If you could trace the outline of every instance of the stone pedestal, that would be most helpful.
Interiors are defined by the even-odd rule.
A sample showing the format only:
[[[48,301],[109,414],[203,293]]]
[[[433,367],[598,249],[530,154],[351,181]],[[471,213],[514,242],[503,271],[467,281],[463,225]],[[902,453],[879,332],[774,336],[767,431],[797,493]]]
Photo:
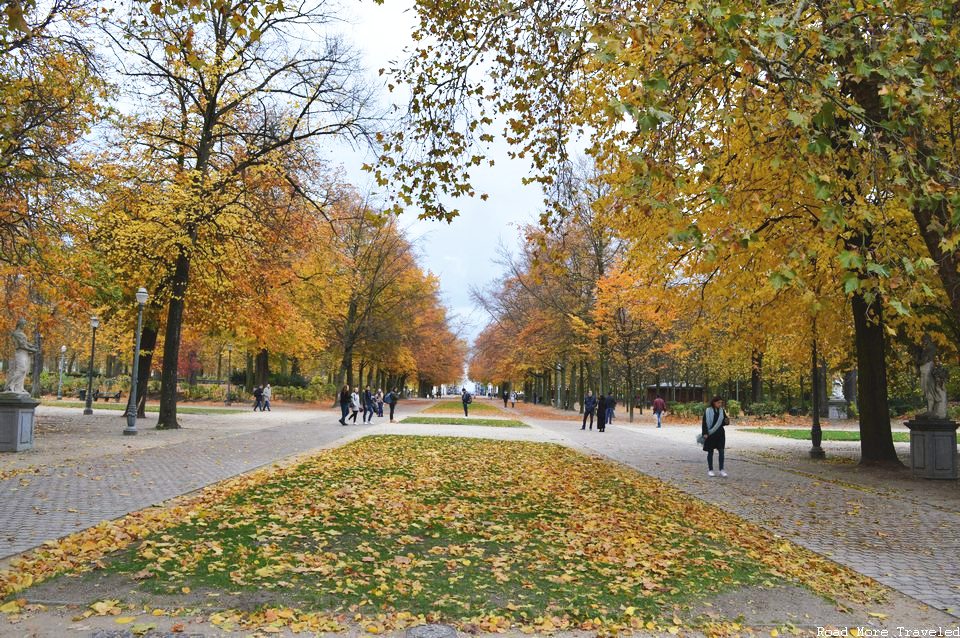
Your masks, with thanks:
[[[914,475],[930,479],[958,479],[958,473],[956,432],[959,424],[951,420],[926,417],[919,417],[904,424],[910,429],[910,445],[911,467]]]
[[[832,420],[844,420],[848,418],[847,409],[847,402],[842,399],[834,399],[832,398],[828,400],[828,418]]]
[[[17,452],[31,449],[33,445],[35,408],[40,403],[28,395],[3,391],[0,395],[0,451],[8,451]]]

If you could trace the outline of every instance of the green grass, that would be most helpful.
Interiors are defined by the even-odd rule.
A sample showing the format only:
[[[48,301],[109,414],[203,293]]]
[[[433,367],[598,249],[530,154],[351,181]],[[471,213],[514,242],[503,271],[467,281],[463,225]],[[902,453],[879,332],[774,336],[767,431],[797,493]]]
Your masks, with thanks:
[[[245,412],[245,409],[189,406],[178,405],[177,412],[184,414],[235,414]],[[106,403],[102,402],[94,402],[92,405],[95,410],[109,410],[122,411],[126,409],[126,400],[122,398],[119,403],[115,402]],[[85,408],[85,402],[75,401],[68,401],[46,400],[42,400],[42,405],[71,408]],[[159,412],[159,406],[153,405],[146,405],[146,412],[154,413]]]
[[[437,619],[470,622],[479,617],[499,617],[531,627],[549,615],[574,625],[599,617],[624,624],[640,618],[672,618],[676,604],[690,604],[716,593],[774,578],[757,562],[753,549],[735,544],[735,520],[645,477],[605,461],[550,444],[437,437],[371,436],[282,470],[163,530],[108,560],[105,573],[130,579],[130,587],[159,595],[178,595],[186,586],[199,595],[249,596],[260,605],[284,605],[307,611],[360,614],[369,619],[383,613],[434,614]],[[96,579],[98,570],[82,578]]]
[[[523,428],[531,427],[521,421],[510,419],[469,418],[459,417],[439,417],[411,416],[402,420],[401,423],[420,424],[468,425],[473,426],[508,427]]]
[[[811,434],[809,429],[764,428],[744,428],[739,431],[752,432],[799,440],[810,440]],[[851,441],[856,442],[860,441],[860,435],[859,431],[853,430],[822,430],[822,439],[826,441]],[[909,432],[893,432],[893,442],[909,442],[910,439]]]
[[[423,410],[422,413],[462,413],[463,407],[461,400],[443,400]],[[489,415],[498,414],[506,414],[503,410],[491,402],[482,402],[475,399],[469,406],[470,412]]]

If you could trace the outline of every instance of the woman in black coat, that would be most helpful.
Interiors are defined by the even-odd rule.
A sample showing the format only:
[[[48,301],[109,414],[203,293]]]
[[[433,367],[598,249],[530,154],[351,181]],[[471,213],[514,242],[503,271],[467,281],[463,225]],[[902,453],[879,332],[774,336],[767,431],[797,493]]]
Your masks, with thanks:
[[[606,416],[607,400],[605,396],[601,394],[599,397],[597,405],[597,424],[599,432],[605,432]]]
[[[714,472],[713,457],[714,450],[718,450],[719,472],[720,477],[728,477],[724,467],[725,431],[724,426],[729,424],[729,418],[723,408],[723,401],[721,397],[714,396],[705,411],[702,421],[703,450],[708,454],[708,476],[712,477],[717,476]]]

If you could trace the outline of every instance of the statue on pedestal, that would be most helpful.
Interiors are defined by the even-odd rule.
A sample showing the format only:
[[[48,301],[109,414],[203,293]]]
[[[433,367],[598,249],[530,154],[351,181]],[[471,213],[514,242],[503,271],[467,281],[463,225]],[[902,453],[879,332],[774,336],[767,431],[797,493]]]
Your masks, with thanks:
[[[14,344],[15,350],[13,359],[11,363],[4,391],[20,394],[28,394],[23,387],[27,372],[30,368],[33,355],[38,351],[37,347],[29,342],[23,330],[27,322],[22,318],[17,321],[15,330],[10,334]]]
[[[920,383],[927,405],[927,412],[920,418],[945,420],[947,416],[947,397],[945,385],[948,377],[947,370],[936,362],[937,347],[935,343],[929,336],[925,334],[922,344],[918,364],[920,375]]]
[[[846,401],[843,393],[843,380],[839,377],[835,377],[833,381],[831,395],[829,400],[836,401]]]

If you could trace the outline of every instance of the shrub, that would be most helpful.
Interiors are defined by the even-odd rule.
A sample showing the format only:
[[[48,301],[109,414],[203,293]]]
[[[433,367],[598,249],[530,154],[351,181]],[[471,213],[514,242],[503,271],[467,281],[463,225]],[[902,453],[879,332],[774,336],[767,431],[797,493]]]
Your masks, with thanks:
[[[917,410],[921,410],[925,408],[925,402],[922,396],[918,396],[895,397],[891,397],[888,402],[891,417],[901,416]]]
[[[736,418],[740,416],[741,410],[741,406],[739,402],[735,400],[730,400],[726,402],[726,410],[728,415],[732,418]]]
[[[757,402],[750,404],[748,410],[751,415],[760,417],[769,416],[779,416],[783,415],[785,411],[784,407],[781,403],[773,401],[769,401],[767,402]]]
[[[270,374],[269,381],[271,386],[282,387],[288,387],[307,388],[309,384],[306,378],[299,374],[295,375],[283,374],[276,373],[274,374]]]

